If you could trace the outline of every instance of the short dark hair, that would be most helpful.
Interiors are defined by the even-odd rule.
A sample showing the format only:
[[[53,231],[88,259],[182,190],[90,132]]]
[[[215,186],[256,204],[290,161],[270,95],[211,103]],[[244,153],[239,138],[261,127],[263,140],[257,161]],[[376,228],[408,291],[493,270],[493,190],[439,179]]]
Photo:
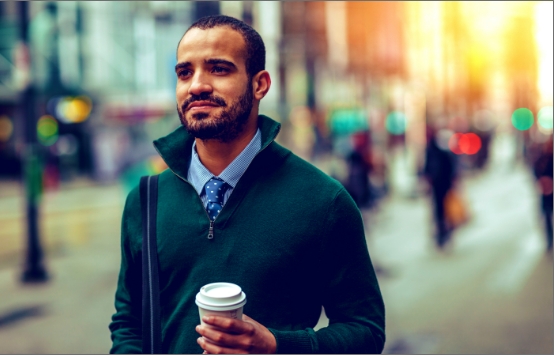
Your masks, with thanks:
[[[189,27],[185,33],[194,28],[198,28],[204,30],[216,27],[227,26],[241,34],[246,44],[246,70],[250,79],[259,72],[265,69],[265,45],[259,33],[246,23],[233,17],[222,15],[211,15],[200,18]]]

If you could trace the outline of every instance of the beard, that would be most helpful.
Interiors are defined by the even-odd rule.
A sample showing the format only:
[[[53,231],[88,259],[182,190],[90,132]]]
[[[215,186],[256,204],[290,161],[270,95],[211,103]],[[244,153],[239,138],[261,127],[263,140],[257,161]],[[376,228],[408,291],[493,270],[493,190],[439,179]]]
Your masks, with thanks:
[[[194,95],[184,102],[181,108],[177,107],[177,111],[182,124],[191,135],[202,140],[214,139],[224,143],[230,142],[237,138],[243,131],[253,106],[253,101],[252,84],[249,79],[246,91],[229,107],[223,98],[208,94]],[[222,108],[220,113],[212,116],[208,113],[203,112],[191,114],[189,118],[186,117],[185,109],[194,101],[208,101],[216,104]]]

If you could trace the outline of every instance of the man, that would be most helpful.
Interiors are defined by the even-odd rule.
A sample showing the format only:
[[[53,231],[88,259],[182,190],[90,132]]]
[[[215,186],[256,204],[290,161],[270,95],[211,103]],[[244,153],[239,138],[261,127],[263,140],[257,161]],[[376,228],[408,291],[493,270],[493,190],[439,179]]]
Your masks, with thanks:
[[[162,350],[172,353],[361,353],[381,352],[384,344],[384,307],[377,281],[367,250],[361,216],[355,204],[341,185],[275,142],[280,124],[258,113],[259,102],[270,89],[271,79],[264,67],[265,49],[259,34],[243,22],[226,16],[210,16],[197,21],[187,31],[178,45],[176,72],[178,79],[176,90],[177,110],[183,126],[153,144],[170,168],[160,174],[157,218],[162,341]],[[141,221],[139,192],[135,188],[127,198],[122,221],[122,262],[116,295],[116,311],[110,325],[113,340],[112,353],[137,353],[141,351]],[[207,326],[201,325],[194,297],[202,286],[214,282],[229,282],[239,285],[248,297],[242,320],[211,316],[203,319]],[[329,327],[314,331],[323,305],[330,320]],[[221,194],[216,198],[209,187],[215,183]]]
[[[427,144],[425,152],[425,160],[424,173],[430,186],[434,209],[434,219],[436,227],[435,234],[436,245],[440,249],[444,248],[449,239],[450,235],[449,227],[446,218],[446,212],[445,205],[446,197],[453,186],[456,176],[455,163],[450,152],[440,147],[437,142],[438,137],[431,127],[428,127],[426,132]]]

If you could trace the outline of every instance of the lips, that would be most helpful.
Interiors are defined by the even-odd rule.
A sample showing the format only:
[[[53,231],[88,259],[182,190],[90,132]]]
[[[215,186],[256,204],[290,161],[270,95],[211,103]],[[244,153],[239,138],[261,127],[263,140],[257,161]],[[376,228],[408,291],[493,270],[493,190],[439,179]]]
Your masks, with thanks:
[[[192,103],[187,107],[187,110],[195,109],[203,109],[211,107],[218,107],[218,105],[212,102],[208,101],[196,101]]]

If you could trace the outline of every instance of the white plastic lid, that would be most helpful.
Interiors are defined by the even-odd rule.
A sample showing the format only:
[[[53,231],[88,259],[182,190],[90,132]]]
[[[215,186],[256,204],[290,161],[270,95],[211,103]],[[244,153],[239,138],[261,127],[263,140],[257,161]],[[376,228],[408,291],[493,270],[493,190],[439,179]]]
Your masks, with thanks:
[[[231,310],[239,308],[246,304],[246,295],[239,286],[231,283],[225,283],[221,282],[219,283],[214,283],[208,284],[202,287],[196,297],[196,304],[200,307],[205,309],[217,311],[218,310]]]

